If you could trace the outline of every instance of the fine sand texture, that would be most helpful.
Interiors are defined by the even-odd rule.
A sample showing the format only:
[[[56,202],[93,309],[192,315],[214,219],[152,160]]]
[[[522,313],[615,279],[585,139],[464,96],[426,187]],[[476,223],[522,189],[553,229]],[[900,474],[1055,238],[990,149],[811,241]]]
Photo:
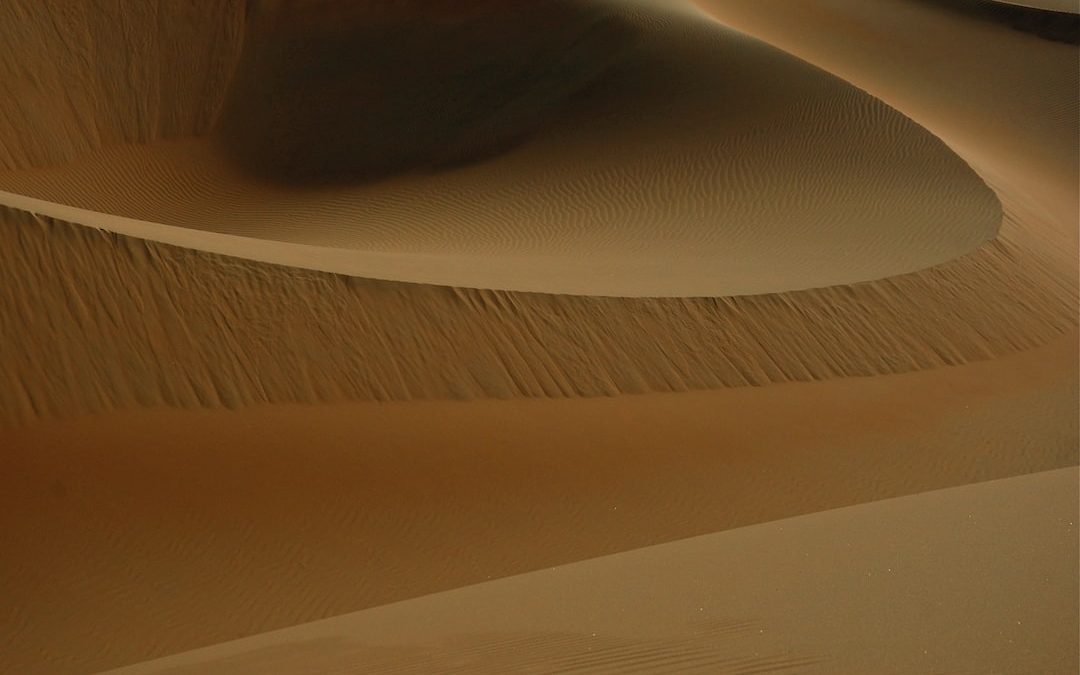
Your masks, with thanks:
[[[48,673],[96,671],[476,583],[733,528],[909,494],[1076,465],[1078,427],[1075,335],[1046,347],[991,361],[899,375],[702,392],[601,398],[254,407],[239,411],[133,411],[6,430],[0,523],[6,555],[0,558],[0,580],[19,580],[5,588],[3,671]],[[1045,584],[1065,594],[1071,581],[1047,570]],[[1004,538],[999,545],[1020,555],[1028,544]],[[998,648],[999,634],[981,632],[971,637]],[[645,591],[663,599],[669,585],[649,582]],[[781,575],[772,583],[797,592],[800,584]],[[1048,659],[1075,653],[1075,636]],[[819,650],[847,651],[843,642],[824,641]],[[1023,638],[1016,649],[1037,650],[1042,643]],[[942,587],[940,602],[951,605],[953,596]]]
[[[319,673],[341,668],[374,673],[441,671],[452,662],[457,672],[774,673],[1076,672],[1079,655],[1062,653],[1057,647],[1080,631],[1072,598],[1080,591],[1075,574],[1064,588],[1046,584],[1047,576],[1066,579],[1077,566],[1077,469],[1069,468],[839,509],[632,551],[473,586],[265,634],[114,671],[118,675],[204,673]],[[989,646],[982,637],[991,633],[999,638]]]
[[[970,252],[997,234],[1002,207],[981,179],[934,135],[857,88],[782,52],[731,30],[683,2],[556,2],[539,17],[508,8],[463,35],[439,23],[379,21],[344,10],[294,20],[293,13],[250,22],[222,120],[212,137],[148,144],[107,145],[60,165],[9,161],[18,171],[0,173],[0,190],[96,212],[67,215],[0,197],[12,206],[150,239],[161,229],[133,224],[123,230],[105,214],[207,232],[175,243],[221,253],[365,277],[478,288],[617,296],[722,296],[787,291],[884,278],[933,266]],[[304,74],[325,61],[336,65],[314,82]],[[547,35],[529,27],[544,19],[564,28]],[[372,61],[396,64],[390,73],[368,67]],[[212,233],[261,240],[249,245]],[[340,34],[350,18],[356,30]],[[534,38],[512,39],[523,30]]]
[[[973,252],[927,270],[846,286],[723,298],[600,298],[381,282],[245,262],[195,251],[211,240],[226,253],[320,267],[352,259],[354,252],[147,223],[11,195],[0,225],[7,279],[0,287],[7,357],[0,362],[4,418],[25,419],[145,405],[234,406],[262,403],[534,396],[585,396],[685,390],[901,372],[1000,356],[1044,343],[1077,327],[1076,144],[1060,141],[1076,137],[1077,104],[1069,79],[1078,70],[1072,49],[931,5],[892,2],[873,15],[834,0],[798,17],[835,33],[821,49],[801,52],[866,87],[944,137],[997,192],[1002,214],[998,237]],[[967,59],[926,56],[928,46],[884,39],[897,24],[937,36],[942,49],[969,49]],[[734,24],[754,28],[773,15],[762,5],[715,1],[709,8]],[[401,275],[422,277],[442,264],[433,258],[371,253]],[[520,272],[519,259],[473,255],[468,266],[478,274],[509,278]],[[665,263],[634,267],[643,284],[666,283],[691,267]],[[165,240],[186,248],[115,237],[67,223],[95,222],[126,234]],[[851,22],[865,21],[885,43],[873,51]],[[5,174],[34,188],[36,169]],[[988,58],[996,69],[976,79],[969,72]],[[540,278],[564,281],[556,262]],[[900,63],[924,69],[913,77]],[[777,44],[790,43],[790,34],[776,34]],[[192,164],[211,170],[193,151]],[[145,145],[117,151],[149,153]],[[998,91],[1023,91],[1025,95],[1002,97]],[[64,221],[28,213],[52,213]]]
[[[1080,69],[1075,48],[954,0],[752,0],[519,2],[431,0],[104,1],[8,0],[0,11],[0,205],[0,673],[85,673],[132,665],[134,672],[513,672],[519,670],[601,672],[1076,672],[1078,645],[1076,467],[1080,450],[1080,236]],[[398,55],[387,76],[365,67]]]

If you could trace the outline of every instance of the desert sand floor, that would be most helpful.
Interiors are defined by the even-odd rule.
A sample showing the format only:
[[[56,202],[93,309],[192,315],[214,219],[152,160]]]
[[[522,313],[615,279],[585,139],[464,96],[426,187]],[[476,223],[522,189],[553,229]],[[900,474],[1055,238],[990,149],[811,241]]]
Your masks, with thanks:
[[[77,672],[124,664],[470,584],[737,527],[935,489],[1076,465],[1076,338],[999,360],[895,376],[691,393],[569,400],[486,401],[255,407],[239,411],[138,411],[35,425],[7,432],[9,451],[5,457],[4,579],[14,579],[4,619],[16,641],[4,654],[10,671]],[[674,567],[665,584],[648,584],[659,597],[689,581]],[[846,645],[823,640],[816,655],[838,659]],[[1051,577],[1050,585],[1065,592],[1066,579]],[[1006,592],[988,584],[987,597]]]
[[[1077,48],[924,0],[706,0],[667,11],[655,3],[597,3],[619,30],[581,48],[589,58],[613,36],[632,45],[604,77],[574,66],[582,91],[551,90],[531,108],[561,112],[482,119],[482,132],[530,131],[499,155],[441,171],[395,172],[369,185],[265,186],[229,157],[228,120],[251,112],[227,95],[230,81],[260,92],[249,49],[265,39],[240,2],[72,4],[18,0],[0,6],[0,33],[18,48],[0,56],[0,203],[0,596],[0,671],[89,672],[135,664],[135,672],[308,672],[335,667],[361,672],[556,670],[895,672],[981,671],[1070,673],[1077,671],[1078,223]],[[473,190],[460,205],[438,195]]]
[[[1074,638],[1077,552],[1077,471],[1071,468],[887,500],[698,537],[481,584],[265,634],[115,671],[117,675],[145,673],[315,673],[349,668],[371,672],[636,672],[756,673],[771,672],[1004,672],[1069,672],[1078,668],[1077,656],[1059,648]],[[1047,583],[1048,578],[1070,579],[1064,586]],[[845,646],[826,654],[823,644]]]

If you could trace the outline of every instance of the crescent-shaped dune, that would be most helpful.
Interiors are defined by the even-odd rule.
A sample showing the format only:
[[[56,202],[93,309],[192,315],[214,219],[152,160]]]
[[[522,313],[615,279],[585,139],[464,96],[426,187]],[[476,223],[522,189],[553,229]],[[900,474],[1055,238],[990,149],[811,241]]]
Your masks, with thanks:
[[[0,10],[0,342],[0,672],[83,673],[118,667],[302,671],[306,668],[435,672],[448,662],[501,673],[512,667],[733,672],[787,667],[822,672],[943,671],[1076,672],[1077,658],[1076,465],[1079,446],[1080,110],[1076,49],[960,0],[698,0],[694,2],[471,0],[5,0]],[[653,618],[692,599],[707,621],[678,614],[664,631]],[[363,66],[409,47],[388,79]],[[388,647],[356,654],[354,638]],[[480,636],[453,636],[469,620]],[[574,629],[551,633],[570,614]]]
[[[59,165],[0,173],[0,190],[110,215],[206,232],[183,243],[210,251],[365,277],[477,288],[616,296],[708,296],[770,293],[878,279],[933,266],[972,251],[996,233],[1002,213],[993,193],[953,152],[926,130],[849,84],[675,3],[591,2],[596,11],[561,18],[569,27],[544,38],[551,46],[507,48],[502,40],[460,39],[464,47],[434,51],[377,78],[368,75],[370,62],[394,62],[395,42],[380,43],[372,36],[393,33],[399,41],[436,42],[443,29],[363,24],[339,36],[344,18],[336,14],[264,28],[250,25],[218,143],[195,139],[104,147]],[[467,163],[437,143],[477,144],[468,137],[520,133],[523,124],[539,127],[504,153]],[[399,171],[398,161],[414,165],[412,172],[358,185],[317,188],[306,183],[350,179],[349,172]],[[80,212],[75,221],[153,239],[162,228],[122,226],[107,216]],[[315,62],[335,62],[334,74],[315,83],[289,74],[311,71]],[[485,102],[474,90],[510,90],[519,78],[523,91],[507,101]],[[518,50],[533,70],[517,74],[505,53]],[[497,87],[476,78],[500,56]],[[487,34],[521,27],[508,19],[484,29]],[[211,232],[262,240],[253,244],[211,236]],[[429,129],[419,118],[429,109],[439,125]],[[380,138],[354,147],[341,138]],[[560,62],[545,64],[545,49],[559,54]],[[454,160],[456,166],[430,170],[429,164]],[[501,106],[480,115],[469,106]],[[487,58],[466,47],[494,50]],[[372,90],[389,99],[370,102]]]
[[[952,90],[967,86],[974,101],[995,101],[993,116],[968,107],[942,116],[940,102],[952,100],[939,82],[876,93],[906,106],[962,150],[984,179],[929,133],[847,84],[689,11],[640,29],[657,42],[648,63],[674,64],[671,71],[715,81],[685,55],[692,49],[742,89],[748,104],[723,107],[731,124],[756,124],[746,112],[753,103],[766,130],[738,143],[774,145],[773,133],[788,129],[759,171],[737,171],[769,195],[788,188],[770,172],[794,171],[799,200],[764,203],[752,193],[725,195],[699,189],[679,204],[710,218],[708,203],[731,198],[760,232],[736,219],[731,228],[688,228],[686,240],[654,238],[661,225],[639,219],[620,236],[589,220],[567,222],[596,246],[549,256],[520,252],[531,244],[566,249],[570,241],[507,221],[491,235],[519,253],[484,255],[481,236],[450,240],[435,227],[386,231],[385,239],[441,237],[446,249],[425,254],[363,251],[211,232],[186,225],[233,227],[244,218],[205,221],[206,213],[243,205],[283,217],[266,224],[248,218],[248,226],[307,236],[309,220],[334,216],[342,188],[269,186],[237,170],[210,139],[155,140],[155,136],[209,135],[217,114],[184,102],[199,97],[213,109],[227,98],[227,76],[197,71],[199,65],[231,69],[238,60],[244,13],[233,3],[216,3],[194,17],[165,4],[146,17],[168,16],[145,62],[135,57],[137,30],[86,32],[84,42],[39,40],[59,52],[30,74],[22,60],[8,63],[18,90],[1,113],[31,133],[11,134],[1,186],[62,200],[71,190],[103,211],[88,211],[11,193],[3,227],[6,281],[0,288],[6,358],[0,361],[2,411],[9,420],[149,404],[195,406],[338,400],[602,395],[726,387],[898,372],[983,359],[1042,344],[1075,326],[1076,285],[1070,283],[1069,230],[1068,144],[1061,144],[1076,103],[1059,104],[1064,79],[1060,46],[1003,52],[1001,74],[1030,72],[1032,95],[998,101],[1000,84],[971,78],[961,65],[932,65]],[[998,203],[981,180],[996,183],[1005,211],[999,238],[931,269],[853,285],[718,299],[575,297],[378,282],[278,268],[191,251],[217,247],[230,255],[315,267],[371,263],[395,278],[440,278],[449,263],[479,283],[525,281],[576,290],[606,290],[649,295],[728,278],[727,290],[764,290],[762,284],[799,285],[865,266],[874,254],[829,246],[851,235],[892,261],[946,251],[944,239],[982,238],[996,226]],[[942,199],[901,198],[914,209],[929,208],[941,232],[926,232],[926,222],[892,229],[844,215],[861,204],[877,209],[910,189],[881,173],[881,194],[850,194],[890,161]],[[349,193],[392,194],[402,183],[456,180],[549,148],[560,135],[550,128],[495,159],[427,177],[407,176],[348,188]],[[626,173],[614,170],[596,183],[629,218],[676,209],[664,192],[625,191]],[[793,111],[830,125],[819,106],[781,107],[794,90],[813,101],[823,91],[842,94],[827,105],[840,117],[861,110],[875,115],[846,117],[870,141],[849,155],[844,130],[804,124]],[[640,152],[642,138],[661,139],[632,115],[593,125],[624,142],[602,146],[611,155]],[[54,30],[58,19],[122,21],[113,6],[69,14],[34,3],[21,11],[29,28]],[[697,126],[665,119],[656,126],[676,146],[715,129],[714,112],[698,109]],[[788,211],[806,227],[758,216],[803,203],[837,213],[836,222],[811,228],[814,209]],[[168,211],[185,226],[156,224],[113,215],[137,205]],[[91,229],[70,229],[73,221],[184,246],[184,250],[128,239],[118,246]],[[678,91],[650,103],[711,100],[715,92],[678,78]],[[820,147],[832,173],[806,170],[818,163],[785,164],[801,145]],[[30,115],[28,100],[54,111],[65,141]],[[1025,122],[1026,104],[1055,112],[1043,124],[1009,132]],[[117,60],[132,80],[121,88],[96,70]],[[695,170],[691,161],[639,174],[666,177]],[[751,167],[763,157],[731,154],[716,159]],[[833,70],[847,72],[862,56],[842,53]],[[593,112],[620,89],[593,91]],[[605,201],[594,195],[579,208],[603,214]],[[517,208],[531,197],[511,194],[498,209]],[[892,63],[919,62],[920,52],[891,54]],[[902,82],[894,67],[868,82]],[[745,11],[728,2],[724,18],[737,22]],[[564,165],[572,168],[581,151],[567,144]],[[676,44],[672,24],[699,40]],[[208,198],[173,187],[203,184]],[[729,261],[721,240],[748,258]],[[578,204],[556,193],[542,205]],[[784,88],[754,84],[781,75]],[[727,54],[742,70],[716,61],[715,53]],[[183,40],[204,44],[189,58]],[[848,192],[833,192],[834,179],[848,182]],[[942,221],[965,211],[976,220]],[[496,188],[508,179],[489,174]]]

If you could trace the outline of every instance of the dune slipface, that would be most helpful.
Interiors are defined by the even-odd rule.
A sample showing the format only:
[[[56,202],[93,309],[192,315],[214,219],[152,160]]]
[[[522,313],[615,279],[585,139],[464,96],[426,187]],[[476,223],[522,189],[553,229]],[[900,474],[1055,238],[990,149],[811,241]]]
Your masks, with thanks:
[[[863,672],[1077,672],[1076,466],[1080,440],[1078,353],[1079,65],[1074,47],[968,0],[730,0],[660,1],[341,0],[7,0],[0,7],[0,298],[0,672],[29,673],[265,670],[290,675],[321,668],[379,672],[536,669]]]
[[[273,243],[250,246],[247,257],[367,277],[479,288],[619,296],[714,296],[774,292],[872,280],[925,268],[970,252],[995,234],[1001,218],[1000,205],[980,178],[935,137],[900,114],[831,75],[722,26],[686,4],[581,1],[546,4],[529,12],[488,9],[467,20],[378,14],[321,1],[312,17],[303,3],[257,13],[249,19],[246,46],[215,138],[105,147],[62,165],[20,168],[0,175],[0,189],[89,210],[207,232],[199,241],[207,250],[245,256],[245,247],[210,236],[219,232]],[[84,213],[79,221],[113,230],[108,219]],[[411,59],[393,57],[404,39]],[[535,23],[559,29],[532,32]]]
[[[433,170],[485,159],[533,134],[575,97],[628,57],[636,41],[633,26],[599,4],[565,0],[536,3],[355,3],[323,0],[316,2],[260,2],[250,7],[243,53],[215,136],[230,157],[248,172],[267,180],[303,184],[363,182],[411,169]]]

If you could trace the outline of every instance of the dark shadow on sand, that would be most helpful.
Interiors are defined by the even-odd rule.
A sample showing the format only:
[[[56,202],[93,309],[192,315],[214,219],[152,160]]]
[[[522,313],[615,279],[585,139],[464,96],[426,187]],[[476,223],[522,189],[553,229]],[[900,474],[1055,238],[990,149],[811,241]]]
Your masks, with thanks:
[[[271,182],[312,186],[372,181],[405,171],[430,170],[474,162],[497,155],[537,132],[633,51],[638,39],[634,28],[609,10],[573,0],[551,0],[520,7],[492,7],[452,20],[416,11],[386,15],[356,9],[345,1],[322,2],[317,13],[289,4],[249,15],[245,49],[214,137],[245,171]]]

